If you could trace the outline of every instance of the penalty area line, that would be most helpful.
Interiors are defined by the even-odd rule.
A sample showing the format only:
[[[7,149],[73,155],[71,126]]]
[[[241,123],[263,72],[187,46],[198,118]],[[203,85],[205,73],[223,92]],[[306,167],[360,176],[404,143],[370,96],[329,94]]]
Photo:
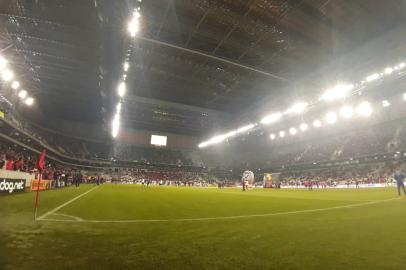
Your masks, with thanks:
[[[216,217],[196,218],[167,219],[152,219],[148,220],[144,219],[132,220],[88,220],[84,219],[79,221],[80,220],[66,220],[56,219],[48,218],[50,219],[42,218],[41,221],[60,222],[90,223],[147,223],[170,222],[206,221],[219,220],[228,220],[249,218],[278,216],[295,214],[308,213],[320,212],[332,210],[342,209],[346,209],[364,206],[382,203],[395,200],[400,200],[397,196],[396,198],[374,201],[370,201],[365,203],[361,203],[345,205],[325,208],[320,208],[312,209],[281,212],[272,213],[264,214],[240,215],[232,216]]]
[[[43,220],[50,215],[54,214],[56,212],[66,206],[77,200],[82,197],[94,190],[98,188],[100,186],[96,186],[85,192],[79,195],[64,203],[58,206],[42,215],[37,218],[36,220]],[[80,220],[76,220],[74,221],[78,221]]]

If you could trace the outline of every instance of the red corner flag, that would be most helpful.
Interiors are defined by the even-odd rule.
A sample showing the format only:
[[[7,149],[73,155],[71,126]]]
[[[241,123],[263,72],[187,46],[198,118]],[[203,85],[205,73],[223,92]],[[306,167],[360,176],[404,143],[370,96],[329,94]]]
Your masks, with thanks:
[[[44,149],[39,156],[36,162],[36,168],[41,171],[42,171],[45,165],[45,162],[46,150]]]
[[[44,149],[39,156],[36,162],[36,168],[39,170],[37,187],[35,204],[34,219],[35,221],[37,215],[39,200],[39,193],[43,169],[44,169],[45,163],[46,150]]]

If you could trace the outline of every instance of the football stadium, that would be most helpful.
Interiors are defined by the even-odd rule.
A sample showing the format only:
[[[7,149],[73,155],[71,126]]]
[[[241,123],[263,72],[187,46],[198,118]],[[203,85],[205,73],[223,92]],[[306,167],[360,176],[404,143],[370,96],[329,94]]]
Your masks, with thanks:
[[[405,269],[406,261],[406,41],[406,2],[401,0],[40,0],[1,0],[0,7],[0,270],[113,269],[285,269],[396,270]]]

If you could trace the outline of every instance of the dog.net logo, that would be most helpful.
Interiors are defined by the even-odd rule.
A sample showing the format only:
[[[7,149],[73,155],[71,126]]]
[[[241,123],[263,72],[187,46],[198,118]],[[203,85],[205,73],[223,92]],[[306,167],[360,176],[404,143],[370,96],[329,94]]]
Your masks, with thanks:
[[[17,192],[23,192],[25,189],[25,180],[19,179],[4,179],[0,180],[0,193],[9,193],[9,194]]]

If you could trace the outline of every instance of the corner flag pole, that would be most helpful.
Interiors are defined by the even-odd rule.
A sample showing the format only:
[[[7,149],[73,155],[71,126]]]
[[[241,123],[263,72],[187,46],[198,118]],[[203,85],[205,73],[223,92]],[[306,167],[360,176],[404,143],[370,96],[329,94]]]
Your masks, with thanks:
[[[36,193],[35,207],[34,216],[34,220],[36,220],[39,202],[39,193],[42,175],[45,163],[46,150],[44,149],[41,153],[36,162],[36,167],[38,170],[39,171],[37,188]]]
[[[35,207],[34,216],[34,220],[36,220],[38,210],[39,202],[39,196],[40,184],[42,176],[42,171],[39,171],[38,178],[38,182],[36,192]]]

